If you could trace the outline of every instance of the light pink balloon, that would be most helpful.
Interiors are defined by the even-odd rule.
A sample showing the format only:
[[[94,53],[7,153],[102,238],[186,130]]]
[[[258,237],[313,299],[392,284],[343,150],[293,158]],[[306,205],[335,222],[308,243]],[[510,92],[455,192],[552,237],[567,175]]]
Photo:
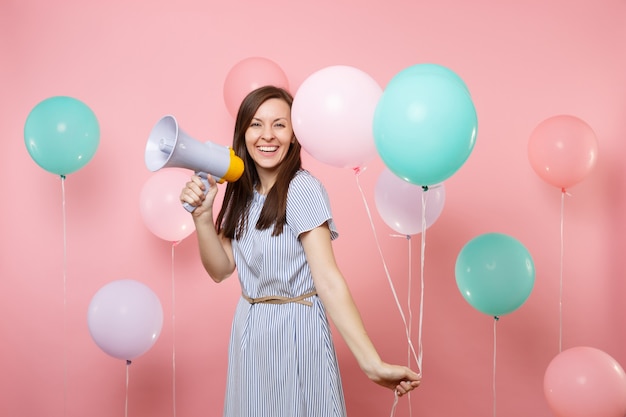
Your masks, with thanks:
[[[310,75],[301,85],[295,95],[292,110],[292,121],[294,130],[302,146],[311,156],[320,161],[336,167],[345,168],[363,167],[377,156],[373,133],[373,119],[375,110],[383,90],[374,79],[366,73],[354,67],[338,65],[324,68]]]
[[[588,176],[597,163],[598,153],[598,145],[596,135],[590,126],[582,120],[574,116],[566,115],[558,115],[542,121],[532,132],[528,144],[528,157],[533,170],[547,183],[563,190],[567,189],[578,183]]]
[[[140,209],[142,217],[147,228],[158,237],[166,241],[175,242],[181,241],[196,230],[191,215],[185,210],[180,201],[180,195],[181,191],[190,178],[192,174],[182,169],[172,168],[165,168],[156,172],[145,182],[140,195]]]
[[[574,347],[561,352],[549,363],[544,376],[544,393],[549,406],[556,417],[624,417],[626,413],[626,376],[620,364],[609,355],[601,350],[590,347]]]
[[[138,281],[127,279],[123,279],[110,282],[98,290],[91,300],[88,310],[88,325],[90,334],[97,345],[107,354],[115,358],[126,360],[131,360],[147,352],[154,344],[158,338],[162,329],[163,319],[163,313],[160,301],[156,294],[146,285]]]
[[[247,94],[256,89],[263,86],[271,85],[289,90],[289,84],[288,79],[282,68],[276,63],[269,59],[261,57],[250,57],[242,60],[235,64],[228,73],[224,83],[223,92],[225,104],[230,114],[234,117],[236,117],[240,104]]]
[[[445,188],[443,183],[432,186],[426,191],[420,186],[405,181],[392,173],[389,169],[385,168],[381,173],[375,187],[375,201],[377,209],[385,223],[396,232],[406,235],[414,235],[422,232],[422,221],[425,220],[425,228],[430,227],[438,218],[442,212],[445,200]],[[425,196],[425,210],[423,210],[422,196]]]

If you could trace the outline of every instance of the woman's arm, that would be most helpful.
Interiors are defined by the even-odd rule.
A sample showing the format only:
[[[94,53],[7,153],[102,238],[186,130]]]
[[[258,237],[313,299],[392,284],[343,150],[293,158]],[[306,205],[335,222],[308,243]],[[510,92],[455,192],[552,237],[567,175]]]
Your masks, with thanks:
[[[345,280],[336,263],[333,250],[328,226],[325,222],[324,225],[303,233],[300,236],[312,274],[316,289],[331,319],[356,359],[360,367],[370,379],[378,384],[391,389],[395,389],[399,395],[403,395],[419,385],[421,379],[419,375],[405,366],[387,364],[382,361],[366,331],[360,315]]]
[[[218,283],[229,277],[235,271],[235,264],[232,249],[231,241],[222,235],[218,235],[215,226],[213,215],[213,204],[218,191],[216,181],[208,175],[209,189],[205,196],[204,191],[206,187],[198,176],[193,176],[181,192],[181,202],[186,202],[196,207],[192,214],[195,226],[201,259],[203,266],[212,279]]]

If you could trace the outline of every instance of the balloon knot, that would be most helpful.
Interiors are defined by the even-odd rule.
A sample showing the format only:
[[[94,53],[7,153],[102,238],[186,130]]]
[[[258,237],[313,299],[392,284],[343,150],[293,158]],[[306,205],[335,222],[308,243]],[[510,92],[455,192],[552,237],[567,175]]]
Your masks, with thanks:
[[[498,321],[500,319],[499,316],[494,316],[495,321]]]
[[[352,168],[356,176],[360,175],[363,170],[362,169],[362,168],[357,166],[357,167]]]
[[[422,189],[424,192],[428,191],[429,187],[428,189],[428,186],[422,186]]]
[[[129,366],[130,366],[132,362],[130,361],[132,360],[126,360],[126,365]]]
[[[66,176],[62,174],[60,176],[61,180],[65,180],[66,178]]]

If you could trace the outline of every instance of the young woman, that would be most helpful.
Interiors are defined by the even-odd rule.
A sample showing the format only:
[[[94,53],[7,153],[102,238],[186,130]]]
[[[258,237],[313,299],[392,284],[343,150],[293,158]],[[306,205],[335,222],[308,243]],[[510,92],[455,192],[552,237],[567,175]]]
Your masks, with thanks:
[[[202,263],[211,278],[218,283],[227,278],[237,269],[242,292],[234,317],[229,350],[228,375],[224,415],[230,417],[305,417],[345,416],[346,412],[339,370],[327,315],[333,322],[362,369],[370,379],[402,396],[420,385],[420,376],[405,366],[387,364],[382,361],[366,332],[362,320],[335,260],[331,241],[338,236],[333,220],[326,190],[318,180],[301,167],[300,146],[291,126],[291,95],[283,89],[267,86],[253,91],[243,100],[236,119],[233,144],[234,152],[244,160],[245,172],[237,182],[228,183],[218,218],[213,219],[213,205],[218,190],[215,180],[210,177],[208,191],[199,177],[194,176],[182,191],[179,199],[196,207],[193,214]]]

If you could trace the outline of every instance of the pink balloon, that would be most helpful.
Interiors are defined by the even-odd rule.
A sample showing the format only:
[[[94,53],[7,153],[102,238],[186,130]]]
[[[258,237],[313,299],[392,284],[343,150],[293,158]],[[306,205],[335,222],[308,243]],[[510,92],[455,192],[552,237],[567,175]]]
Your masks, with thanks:
[[[154,345],[160,334],[163,322],[163,313],[160,301],[154,292],[146,285],[134,280],[124,279],[111,282],[102,287],[93,297],[88,308],[88,325],[90,334],[97,345],[106,353],[115,358],[126,360],[131,360],[145,353]]]
[[[304,149],[312,156],[320,161],[336,167],[345,168],[353,168],[362,167],[377,156],[373,133],[373,119],[376,106],[382,94],[382,89],[374,79],[364,72],[354,67],[340,65],[327,67],[312,74],[302,83],[295,95],[292,110],[292,121],[295,133]]]
[[[224,100],[229,113],[234,117],[236,117],[240,104],[247,94],[256,89],[263,86],[268,85],[289,89],[289,83],[286,75],[280,66],[273,61],[262,57],[250,57],[240,61],[231,68],[225,80],[223,90]]]
[[[140,195],[140,210],[145,224],[150,231],[158,237],[166,241],[177,242],[182,240],[191,234],[195,229],[192,217],[183,207],[179,197],[181,191],[191,176],[186,170],[172,168],[165,168],[156,172],[145,182]]]
[[[426,191],[420,186],[405,181],[392,173],[389,169],[385,168],[381,173],[375,186],[375,201],[377,209],[382,218],[387,225],[397,232],[406,235],[414,235],[422,232],[422,221],[425,220],[425,228],[430,227],[438,218],[442,212],[445,200],[445,188],[443,183],[432,186]],[[425,196],[425,210],[423,210],[422,197]]]
[[[577,117],[566,115],[559,115],[544,120],[535,128],[530,137],[528,145],[528,155],[531,166],[540,177],[549,184],[564,190],[580,182],[590,173],[597,163],[598,153],[598,145],[596,135],[589,125]]]
[[[544,393],[550,408],[556,417],[624,417],[626,413],[626,376],[621,366],[608,354],[598,349],[590,347],[575,347],[561,352],[550,362],[544,376]]]

